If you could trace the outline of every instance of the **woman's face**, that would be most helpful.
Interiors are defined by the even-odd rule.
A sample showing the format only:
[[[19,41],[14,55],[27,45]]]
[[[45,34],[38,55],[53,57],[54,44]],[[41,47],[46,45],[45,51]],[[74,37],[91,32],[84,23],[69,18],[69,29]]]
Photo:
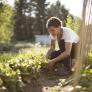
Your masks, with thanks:
[[[56,27],[52,26],[48,28],[48,32],[54,37],[57,37],[58,33],[59,35],[60,27],[56,28],[58,27]]]

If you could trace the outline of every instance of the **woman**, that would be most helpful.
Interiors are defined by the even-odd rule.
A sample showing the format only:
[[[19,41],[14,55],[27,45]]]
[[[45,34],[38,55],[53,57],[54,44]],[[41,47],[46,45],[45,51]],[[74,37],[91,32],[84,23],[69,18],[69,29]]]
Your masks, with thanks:
[[[71,73],[71,61],[74,57],[74,48],[79,41],[79,37],[73,30],[69,28],[63,27],[62,22],[59,18],[55,17],[51,17],[47,22],[46,27],[47,25],[48,32],[50,33],[51,43],[50,49],[48,51],[46,57],[50,59],[48,63],[48,67],[49,69],[53,69],[56,63],[61,62],[64,66],[60,72],[62,73],[59,75],[67,75]],[[56,51],[55,50],[55,42],[57,39],[59,47],[60,50]]]

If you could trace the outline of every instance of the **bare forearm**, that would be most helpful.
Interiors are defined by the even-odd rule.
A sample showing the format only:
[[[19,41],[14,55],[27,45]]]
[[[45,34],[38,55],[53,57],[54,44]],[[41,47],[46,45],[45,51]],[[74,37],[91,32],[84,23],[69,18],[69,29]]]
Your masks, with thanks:
[[[69,54],[65,52],[62,53],[57,57],[53,59],[54,62],[58,62],[63,59],[69,56]]]
[[[46,57],[49,57],[54,50],[55,49],[50,48],[47,52]]]
[[[59,56],[52,60],[55,62],[57,62],[69,56],[70,56],[71,51],[72,47],[72,43],[65,43],[65,51],[59,55]]]

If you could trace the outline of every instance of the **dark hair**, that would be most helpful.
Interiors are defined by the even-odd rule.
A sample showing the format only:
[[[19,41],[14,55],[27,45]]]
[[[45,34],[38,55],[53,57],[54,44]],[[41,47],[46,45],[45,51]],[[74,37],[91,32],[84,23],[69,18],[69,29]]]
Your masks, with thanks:
[[[52,18],[48,19],[46,26],[48,28],[52,26],[57,27],[62,26],[62,22],[59,18],[55,17],[50,17]]]

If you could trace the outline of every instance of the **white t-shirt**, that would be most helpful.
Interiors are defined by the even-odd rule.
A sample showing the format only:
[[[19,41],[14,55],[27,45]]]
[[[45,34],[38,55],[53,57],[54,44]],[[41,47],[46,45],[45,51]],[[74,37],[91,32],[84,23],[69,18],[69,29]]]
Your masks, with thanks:
[[[61,39],[64,39],[65,42],[78,43],[79,41],[79,36],[76,34],[78,33],[76,33],[71,29],[66,27],[62,27],[63,29],[63,35]],[[58,39],[54,37],[53,37],[50,33],[50,38],[54,40]]]

